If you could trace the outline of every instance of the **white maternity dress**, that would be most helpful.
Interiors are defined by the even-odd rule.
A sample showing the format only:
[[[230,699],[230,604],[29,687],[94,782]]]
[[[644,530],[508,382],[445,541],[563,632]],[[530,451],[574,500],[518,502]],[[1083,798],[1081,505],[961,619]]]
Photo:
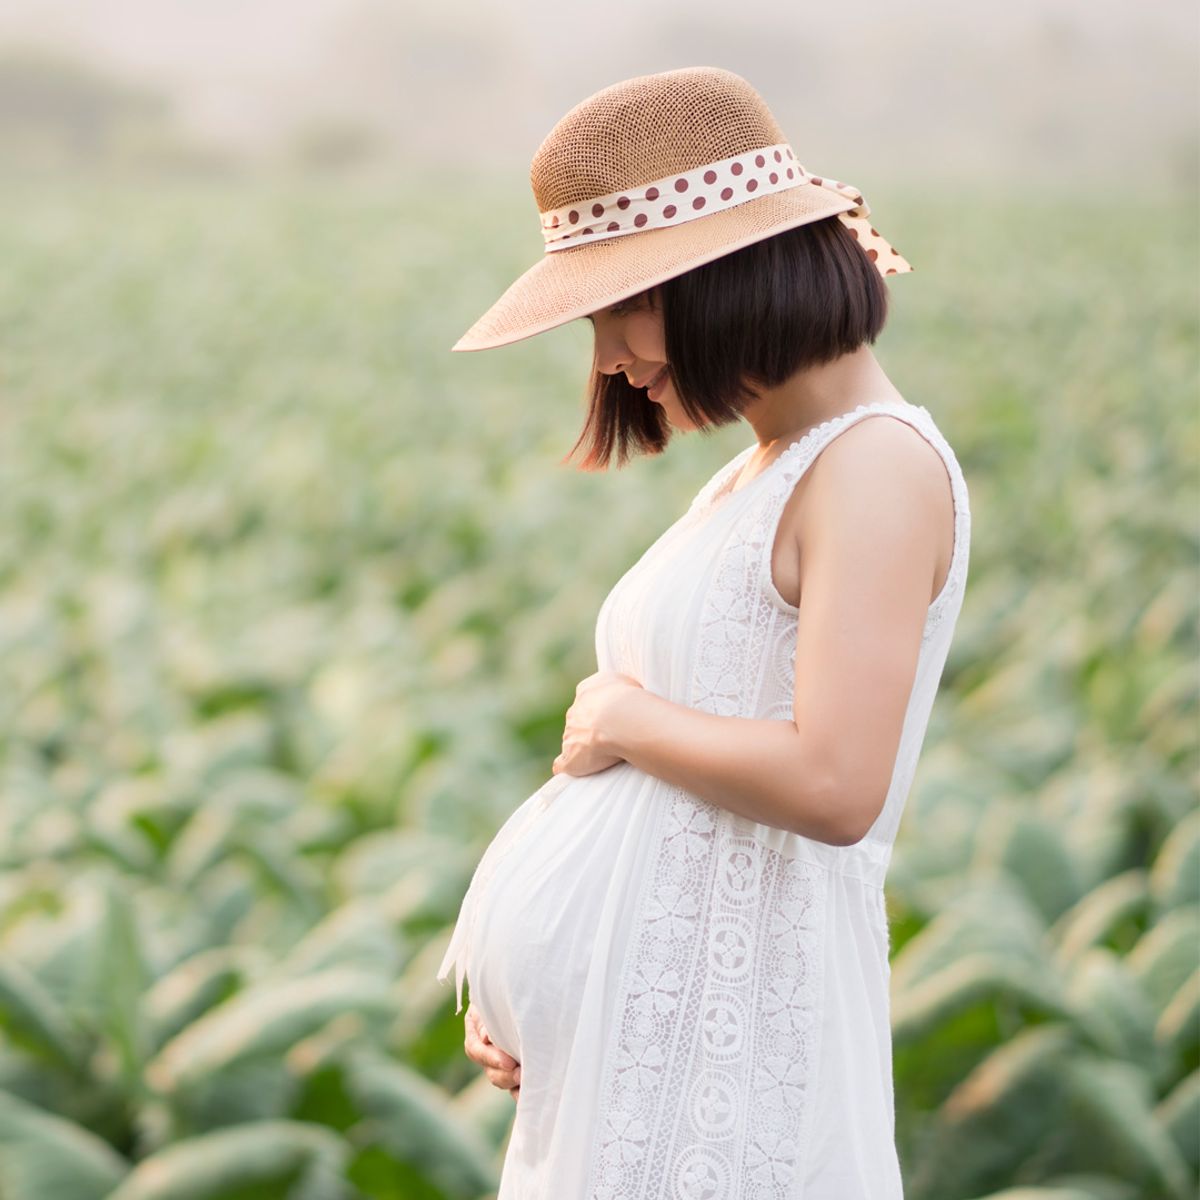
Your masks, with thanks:
[[[615,585],[599,610],[595,633],[598,669],[629,673],[651,692],[718,715],[791,720],[797,609],[784,601],[771,580],[771,549],[782,508],[800,476],[832,438],[860,420],[886,414],[905,421],[937,449],[947,467],[955,508],[953,557],[945,585],[930,607],[887,802],[862,841],[842,848],[746,819],[624,763],[588,776],[554,775],[511,814],[479,862],[437,978],[444,981],[454,967],[460,1012],[463,978],[494,1042],[522,1064],[522,1080],[497,1200],[900,1200],[902,1184],[894,1136],[887,921],[882,886],[961,605],[968,565],[970,525],[967,486],[955,456],[926,409],[898,400],[861,405],[812,429],[748,483],[732,488],[758,443],[748,446],[709,479],[687,510]]]

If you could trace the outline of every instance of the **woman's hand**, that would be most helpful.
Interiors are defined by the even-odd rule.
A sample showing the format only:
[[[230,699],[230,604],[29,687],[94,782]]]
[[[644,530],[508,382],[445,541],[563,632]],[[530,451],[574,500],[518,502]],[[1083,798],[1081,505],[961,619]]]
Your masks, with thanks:
[[[641,691],[641,684],[630,676],[602,670],[588,676],[577,685],[575,701],[567,711],[561,754],[553,762],[553,772],[581,776],[602,771],[624,760],[614,749],[613,732],[618,712],[633,693]]]
[[[515,1059],[493,1044],[475,1009],[469,1003],[465,1018],[466,1035],[465,1040],[465,1051],[468,1057],[482,1066],[493,1085],[509,1091],[515,1101],[519,1099],[520,1066]]]

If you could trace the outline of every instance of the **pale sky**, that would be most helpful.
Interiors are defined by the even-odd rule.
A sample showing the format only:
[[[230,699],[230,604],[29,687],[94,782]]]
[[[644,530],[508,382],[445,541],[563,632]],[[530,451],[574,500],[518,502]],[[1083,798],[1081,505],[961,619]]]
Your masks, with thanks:
[[[763,94],[806,164],[852,180],[868,163],[873,177],[1009,180],[1037,178],[1062,184],[1108,179],[1116,169],[1151,184],[1186,185],[1200,169],[1196,116],[1200,103],[1200,8],[1188,0],[1133,5],[1124,0],[1005,0],[1004,4],[964,5],[946,0],[861,0],[853,5],[741,0],[734,6],[715,0],[606,0],[605,5],[478,0],[426,4],[371,0],[0,0],[0,46],[45,46],[69,51],[169,94],[183,126],[195,135],[247,154],[270,154],[310,122],[335,118],[366,126],[411,161],[470,157],[480,165],[524,170],[541,140],[565,110],[600,88],[629,76],[684,66],[715,64],[741,73]]]

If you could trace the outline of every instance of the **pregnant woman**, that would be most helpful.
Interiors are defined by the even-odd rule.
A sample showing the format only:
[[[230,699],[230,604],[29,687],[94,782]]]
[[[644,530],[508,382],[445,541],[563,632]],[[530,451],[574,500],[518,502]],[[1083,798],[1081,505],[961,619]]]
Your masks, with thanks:
[[[927,410],[903,400],[869,349],[887,319],[886,277],[913,269],[874,228],[860,190],[804,168],[759,94],[735,73],[697,67],[644,76],[607,87],[567,112],[535,153],[531,174],[546,250],[453,348],[495,348],[586,316],[595,329],[588,467],[663,450],[671,434],[746,421],[755,439],[722,468],[607,594],[594,627],[598,671],[579,683],[551,778],[511,814],[478,864],[437,978],[470,982],[467,1047],[517,1099],[498,1200],[896,1200],[903,1195],[894,1131],[885,874],[965,591],[970,525],[967,487],[955,455]]]

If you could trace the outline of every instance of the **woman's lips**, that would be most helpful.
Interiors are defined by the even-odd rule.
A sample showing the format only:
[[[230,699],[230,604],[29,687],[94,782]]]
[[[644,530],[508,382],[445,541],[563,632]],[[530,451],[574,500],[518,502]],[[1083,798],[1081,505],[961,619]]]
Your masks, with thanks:
[[[647,395],[652,401],[657,399],[656,391],[663,387],[668,377],[668,371],[666,365],[651,379],[647,385]]]

